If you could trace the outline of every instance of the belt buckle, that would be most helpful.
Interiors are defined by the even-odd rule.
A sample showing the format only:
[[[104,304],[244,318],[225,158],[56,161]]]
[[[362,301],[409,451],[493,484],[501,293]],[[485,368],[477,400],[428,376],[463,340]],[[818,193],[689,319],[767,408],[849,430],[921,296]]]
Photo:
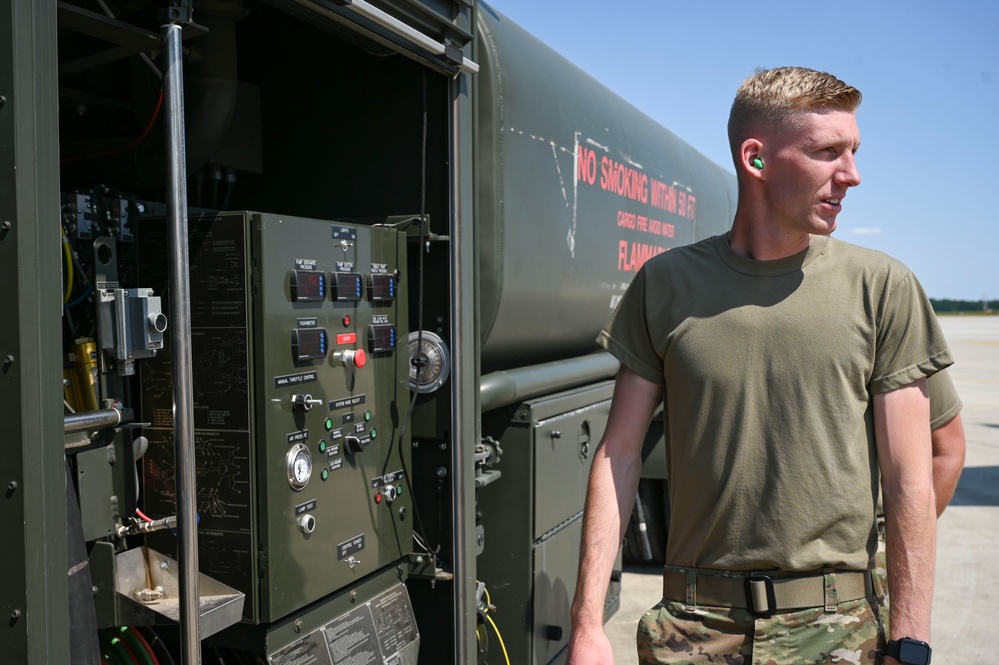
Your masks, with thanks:
[[[758,575],[754,574],[746,577],[744,581],[744,585],[746,597],[747,608],[754,617],[761,618],[767,618],[772,617],[777,608],[773,579],[765,575]],[[754,587],[754,583],[764,583],[767,602],[767,609],[762,611],[756,610]]]

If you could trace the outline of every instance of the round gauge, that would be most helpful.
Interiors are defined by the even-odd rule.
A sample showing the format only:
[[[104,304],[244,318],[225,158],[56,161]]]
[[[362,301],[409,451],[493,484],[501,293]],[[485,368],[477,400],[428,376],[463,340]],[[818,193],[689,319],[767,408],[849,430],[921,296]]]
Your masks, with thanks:
[[[308,483],[311,477],[312,469],[312,460],[311,453],[306,445],[301,443],[297,443],[289,449],[286,457],[287,473],[288,482],[295,491],[302,490]]]
[[[450,358],[447,346],[439,336],[431,332],[410,332],[408,340],[408,346],[410,361],[410,389],[418,393],[424,394],[432,392],[440,388],[449,376],[450,366]]]

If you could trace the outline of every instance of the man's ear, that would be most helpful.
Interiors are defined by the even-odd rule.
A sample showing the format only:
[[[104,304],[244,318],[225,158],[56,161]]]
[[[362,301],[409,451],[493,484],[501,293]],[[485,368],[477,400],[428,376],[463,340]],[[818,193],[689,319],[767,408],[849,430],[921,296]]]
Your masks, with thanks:
[[[740,146],[738,163],[743,175],[753,178],[761,180],[765,179],[765,170],[766,160],[764,156],[764,148],[763,144],[760,140],[753,138],[745,140]]]

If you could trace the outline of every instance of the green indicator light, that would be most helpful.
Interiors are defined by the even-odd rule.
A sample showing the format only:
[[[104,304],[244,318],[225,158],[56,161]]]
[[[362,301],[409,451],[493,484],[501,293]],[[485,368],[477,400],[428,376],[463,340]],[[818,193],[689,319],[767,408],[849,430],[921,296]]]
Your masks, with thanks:
[[[364,414],[364,419],[366,422],[371,420],[372,415],[370,410],[366,410]]]
[[[321,477],[323,481],[327,480],[329,476],[329,470],[324,468],[321,472]]]
[[[324,439],[319,442],[319,451],[323,453],[326,449],[327,445]]]
[[[403,487],[400,483],[400,485],[398,485],[396,489],[397,493],[397,496],[402,496],[403,492]]]
[[[378,438],[377,437],[377,430],[374,428],[373,427],[370,431],[370,435],[372,439]]]
[[[327,418],[325,421],[325,427],[327,431],[331,430],[333,427],[333,422],[331,418]]]

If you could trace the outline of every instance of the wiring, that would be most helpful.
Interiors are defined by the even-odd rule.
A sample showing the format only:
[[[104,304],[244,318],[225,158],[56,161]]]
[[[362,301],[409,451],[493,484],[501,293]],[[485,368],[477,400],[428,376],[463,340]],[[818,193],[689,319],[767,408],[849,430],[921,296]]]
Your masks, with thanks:
[[[118,628],[118,632],[125,645],[131,650],[132,654],[141,665],[157,665],[145,647],[142,641],[136,638],[134,633],[125,626]]]
[[[77,298],[71,302],[65,303],[64,308],[68,309],[74,307],[82,302],[92,294],[93,290],[91,285],[84,293]]]
[[[116,155],[127,151],[133,148],[143,140],[151,130],[159,116],[163,102],[163,91],[161,90],[155,107],[152,116],[140,134],[135,138],[123,146],[106,151],[87,155],[81,155],[69,157],[62,159],[60,163],[64,164],[72,162]]]
[[[127,628],[127,629],[137,642],[139,642],[144,650],[149,655],[152,665],[161,665],[160,661],[156,655],[151,645],[138,629],[134,628]],[[124,627],[122,630],[127,630]]]
[[[158,635],[152,628],[137,628],[136,630],[141,633],[146,632],[146,638],[153,650],[160,660],[161,665],[177,665],[165,644]]]
[[[123,655],[112,645],[111,639],[105,630],[98,630],[98,638],[103,658],[113,665],[129,665],[128,661],[124,659]]]
[[[105,656],[109,661],[123,665],[140,665],[139,660],[128,644],[108,629],[102,629],[98,631],[99,641],[103,646]]]
[[[485,604],[479,604],[478,611],[483,618],[492,628],[496,635],[505,659],[506,665],[512,665],[503,639],[497,625],[489,615],[489,611],[495,611],[495,607],[492,605],[490,595],[486,586],[479,581],[485,600]],[[484,633],[483,638],[487,639]]]
[[[74,283],[74,270],[72,256],[72,249],[70,245],[68,237],[64,227],[62,230],[62,246],[65,263],[66,277],[66,281],[64,299],[64,304],[69,302],[71,296]]]
[[[497,637],[503,653],[506,664],[510,665],[510,660],[503,640],[498,628],[492,618],[487,615],[483,615],[485,619],[493,629]]]
[[[423,75],[422,100],[422,148],[421,171],[421,198],[419,216],[405,220],[392,226],[398,229],[418,221],[420,230],[418,255],[419,259],[417,282],[417,349],[422,345],[424,294],[424,255],[423,248],[425,237],[426,180],[427,127],[428,123],[426,75],[424,71]],[[410,425],[419,393],[413,391],[407,412],[400,428],[398,439],[400,443],[398,449],[401,466],[406,483],[411,489],[413,486],[401,444]],[[426,540],[426,533],[415,496],[412,504],[415,517],[415,528],[413,532],[413,540],[427,553],[439,560],[438,554],[441,548],[439,543],[436,548],[431,548]]]

